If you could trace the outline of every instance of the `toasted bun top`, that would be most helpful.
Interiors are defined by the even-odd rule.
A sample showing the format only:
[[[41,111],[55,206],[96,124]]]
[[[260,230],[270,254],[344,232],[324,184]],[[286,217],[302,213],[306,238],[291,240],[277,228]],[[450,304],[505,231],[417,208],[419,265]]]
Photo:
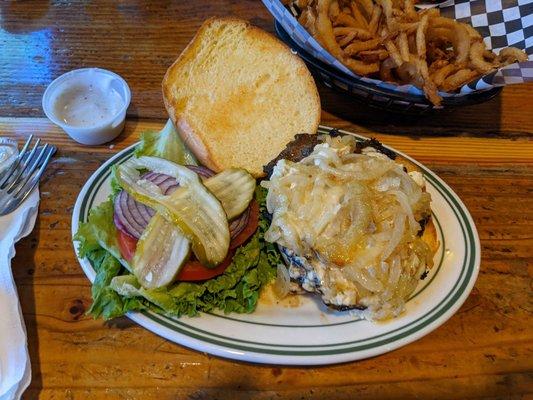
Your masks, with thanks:
[[[217,171],[232,167],[243,167],[257,177],[264,176],[262,167],[275,157],[296,134],[301,132],[316,133],[320,118],[320,101],[314,81],[303,61],[286,46],[272,35],[242,20],[231,18],[214,18],[206,21],[180,56],[168,70],[163,81],[163,93],[165,106],[183,139],[203,164]]]

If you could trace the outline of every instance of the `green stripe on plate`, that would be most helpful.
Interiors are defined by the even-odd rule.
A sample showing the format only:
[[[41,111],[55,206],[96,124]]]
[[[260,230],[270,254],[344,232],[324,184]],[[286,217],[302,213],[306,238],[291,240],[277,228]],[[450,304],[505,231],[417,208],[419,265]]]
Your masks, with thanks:
[[[450,291],[440,303],[431,310],[413,322],[389,332],[369,338],[353,341],[322,345],[278,345],[274,344],[239,340],[205,331],[173,318],[163,316],[150,312],[142,312],[146,317],[159,324],[178,333],[212,344],[228,348],[265,354],[282,355],[315,356],[351,353],[389,344],[407,337],[435,321],[453,306],[462,294],[474,272],[476,259],[474,234],[465,212],[460,204],[444,185],[426,168],[413,160],[423,171],[425,176],[439,192],[450,206],[459,223],[465,243],[465,255],[459,278]],[[80,208],[80,222],[86,222],[89,210],[92,206],[96,194],[105,180],[110,174],[111,169],[107,168],[99,173],[90,186]],[[269,325],[292,328],[311,327],[323,327],[353,323],[361,320],[357,319],[340,323],[316,326]],[[134,146],[114,160],[110,166],[125,161],[126,157],[131,157]],[[416,293],[412,298],[422,292],[432,281],[440,269],[443,257],[442,253],[438,268],[429,283]],[[212,314],[217,317],[233,319],[239,322],[263,325],[267,324],[250,321],[244,321],[229,317]],[[444,243],[444,237],[440,221],[435,217],[439,231]],[[331,128],[320,127],[319,133],[329,133]],[[368,139],[359,135],[354,135],[360,140]],[[442,252],[446,249],[443,242]]]
[[[279,355],[312,356],[341,354],[364,350],[389,344],[407,337],[435,321],[447,311],[459,298],[468,284],[469,280],[473,273],[475,265],[475,257],[469,257],[475,253],[474,236],[470,226],[467,222],[466,215],[461,211],[464,220],[459,219],[464,240],[471,246],[467,246],[461,274],[451,291],[437,306],[420,318],[396,330],[369,338],[348,342],[324,345],[276,345],[269,343],[264,343],[239,340],[211,333],[172,319],[153,314],[145,314],[151,319],[177,332],[217,345],[243,351],[249,351],[266,354]],[[326,347],[351,346],[335,349],[325,349]],[[406,330],[392,337],[385,337],[402,330]],[[465,230],[465,225],[468,231],[468,238]],[[452,211],[459,217],[455,209]],[[466,222],[464,226],[461,222]],[[265,346],[265,348],[256,346]]]
[[[336,326],[349,324],[362,321],[364,320],[356,318],[341,322],[326,324],[282,324],[276,324],[257,321],[249,321],[225,315],[209,312],[207,314],[217,317],[242,323],[254,325],[259,325],[273,327],[298,328],[318,328]],[[407,303],[422,293],[433,281],[440,271],[443,263],[446,245],[444,236],[441,224],[435,214],[431,214],[436,223],[440,236],[440,255],[437,267],[429,280],[425,282],[423,286],[407,300]]]

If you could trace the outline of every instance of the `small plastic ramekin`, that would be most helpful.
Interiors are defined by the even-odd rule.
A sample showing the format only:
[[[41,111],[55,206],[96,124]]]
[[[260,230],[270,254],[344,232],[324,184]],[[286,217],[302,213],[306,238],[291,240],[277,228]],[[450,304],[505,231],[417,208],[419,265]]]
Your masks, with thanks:
[[[104,69],[96,68],[83,68],[70,71],[56,78],[47,88],[43,96],[42,105],[45,114],[53,123],[59,126],[73,139],[81,144],[90,145],[99,145],[110,141],[117,137],[124,128],[126,112],[131,100],[131,92],[127,83],[122,77],[115,73]],[[103,84],[110,85],[120,96],[123,102],[122,106],[116,114],[104,120],[96,125],[86,127],[69,125],[63,121],[56,115],[54,106],[62,93],[83,80],[88,81],[92,81],[97,84]]]

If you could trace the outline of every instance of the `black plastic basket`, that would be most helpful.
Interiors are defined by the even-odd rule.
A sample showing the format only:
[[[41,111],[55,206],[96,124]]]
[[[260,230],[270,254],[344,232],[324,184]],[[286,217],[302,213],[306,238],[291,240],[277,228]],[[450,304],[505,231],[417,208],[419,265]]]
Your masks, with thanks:
[[[372,107],[402,114],[419,115],[442,110],[482,103],[494,97],[502,90],[498,87],[482,91],[474,92],[466,95],[454,97],[444,97],[440,107],[435,107],[422,95],[404,93],[380,87],[374,84],[355,79],[348,75],[320,61],[299,47],[281,25],[276,20],[274,29],[279,38],[284,42],[305,61],[315,78],[328,87],[350,95],[356,101]]]

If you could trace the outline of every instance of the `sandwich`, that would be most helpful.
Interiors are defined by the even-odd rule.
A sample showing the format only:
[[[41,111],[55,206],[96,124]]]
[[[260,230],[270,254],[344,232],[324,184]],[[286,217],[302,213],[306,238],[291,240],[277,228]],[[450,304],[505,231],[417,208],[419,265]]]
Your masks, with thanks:
[[[89,313],[109,319],[133,310],[149,310],[176,317],[212,311],[246,313],[255,310],[261,290],[273,281],[277,295],[308,292],[318,295],[325,304],[338,311],[355,310],[364,318],[379,320],[397,316],[404,310],[407,299],[430,268],[438,244],[431,218],[431,196],[426,191],[422,172],[413,164],[373,140],[359,142],[353,136],[336,133],[328,136],[316,136],[320,115],[320,103],[314,82],[304,63],[289,48],[269,34],[237,18],[208,19],[165,75],[162,86],[164,103],[170,118],[161,132],[144,132],[133,156],[113,168],[109,199],[92,209],[76,235],[78,256],[88,258],[97,274],[92,287],[93,303]]]

